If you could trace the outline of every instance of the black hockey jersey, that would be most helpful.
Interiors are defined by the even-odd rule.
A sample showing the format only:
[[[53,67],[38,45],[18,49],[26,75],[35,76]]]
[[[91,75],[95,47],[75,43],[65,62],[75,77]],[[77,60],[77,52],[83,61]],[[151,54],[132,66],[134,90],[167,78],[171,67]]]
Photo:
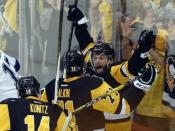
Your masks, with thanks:
[[[144,92],[136,88],[133,88],[131,84],[130,86],[129,91],[129,94],[126,90],[125,93],[121,94],[117,93],[114,93],[102,100],[96,103],[92,106],[81,111],[77,113],[76,113],[71,122],[74,122],[76,127],[79,131],[91,131],[97,129],[103,129],[105,125],[105,121],[104,117],[103,112],[107,112],[115,114],[122,114],[124,115],[129,114],[132,109],[136,106],[143,96]],[[97,77],[83,76],[85,77],[75,77],[67,79],[66,79],[62,82],[60,84],[58,91],[58,104],[63,108],[66,115],[88,102],[104,94],[112,89],[108,84],[101,79]],[[48,96],[49,90],[54,86],[49,86],[51,87],[46,88],[45,93],[43,93],[44,98],[50,98]],[[133,92],[130,92],[130,89],[135,92],[134,94],[138,95],[136,100],[133,96],[132,97]],[[47,91],[47,95],[45,94]],[[54,81],[51,82],[54,83]]]
[[[0,130],[3,131],[7,130],[20,131],[53,131],[58,130],[58,131],[62,129],[65,120],[65,116],[61,108],[56,105],[46,103],[38,100],[34,97],[28,97],[27,99],[19,98],[15,98],[7,99],[0,104]]]

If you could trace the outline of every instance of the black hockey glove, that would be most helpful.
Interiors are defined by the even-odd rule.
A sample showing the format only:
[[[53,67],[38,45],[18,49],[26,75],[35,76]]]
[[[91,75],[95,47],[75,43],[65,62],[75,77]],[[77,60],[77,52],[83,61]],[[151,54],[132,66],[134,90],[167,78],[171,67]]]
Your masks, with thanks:
[[[143,90],[144,91],[149,91],[150,88],[154,81],[156,77],[157,72],[156,68],[152,65],[147,65],[147,67],[145,67],[145,70],[140,77],[139,75],[138,78],[135,79],[133,83],[135,87]]]
[[[138,46],[138,51],[142,54],[139,56],[143,58],[147,57],[148,52],[153,46],[155,41],[156,35],[155,31],[151,30],[145,30],[141,32],[138,42],[139,48]]]
[[[87,24],[85,24],[89,21],[88,20],[84,15],[80,9],[73,5],[74,6],[69,6],[68,14],[67,19],[70,21],[74,22],[75,26],[77,26],[87,28]]]

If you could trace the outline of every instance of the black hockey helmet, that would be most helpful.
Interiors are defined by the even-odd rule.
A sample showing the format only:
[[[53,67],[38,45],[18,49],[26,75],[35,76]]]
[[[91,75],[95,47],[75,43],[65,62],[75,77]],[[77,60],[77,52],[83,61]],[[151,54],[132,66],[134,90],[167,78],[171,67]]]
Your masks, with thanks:
[[[40,84],[34,76],[29,76],[27,77],[21,77],[17,82],[16,87],[19,93],[19,96],[23,97],[32,96],[38,96],[36,95],[40,94]]]
[[[114,49],[110,46],[112,44],[108,43],[105,43],[101,41],[98,41],[96,45],[95,43],[95,45],[91,50],[91,56],[93,56],[95,54],[104,54],[108,56],[109,60],[114,60],[115,58],[115,53]]]
[[[64,59],[64,66],[66,69],[66,75],[69,76],[75,76],[79,75],[83,72],[84,64],[84,57],[82,53],[76,50],[69,50],[71,51],[67,51],[65,54]]]

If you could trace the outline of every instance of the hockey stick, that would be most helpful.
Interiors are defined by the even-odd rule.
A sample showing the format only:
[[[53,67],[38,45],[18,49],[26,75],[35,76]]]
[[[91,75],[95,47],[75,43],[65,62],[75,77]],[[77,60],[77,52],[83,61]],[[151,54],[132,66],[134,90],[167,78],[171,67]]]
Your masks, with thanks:
[[[74,22],[72,22],[71,25],[71,31],[69,35],[69,37],[68,44],[69,42],[68,48],[68,52],[71,48],[72,39],[74,28]],[[74,2],[74,6],[76,6],[77,8],[78,0],[75,0]]]
[[[70,51],[71,47],[72,40],[74,28],[74,22],[71,22],[71,31],[69,35],[68,44],[68,51]],[[64,67],[63,74],[63,78],[66,78],[66,69]],[[74,2],[74,6],[76,6],[77,8],[78,0],[75,0]]]
[[[73,114],[74,115],[79,112],[82,111],[82,110],[87,108],[91,106],[97,102],[105,98],[113,93],[114,93],[120,90],[124,87],[124,85],[121,85],[117,86],[117,87],[113,89],[108,92],[107,92],[104,94],[86,103],[73,111],[74,112],[69,113],[68,117],[67,117],[63,126],[63,127],[62,131],[66,131],[67,128],[71,120]]]
[[[58,33],[59,31],[58,40],[58,57],[57,68],[57,72],[56,76],[55,85],[54,98],[53,103],[57,103],[58,94],[57,91],[58,93],[58,88],[60,73],[59,75],[60,69],[60,62],[61,58],[60,60],[61,54],[61,47],[62,33],[63,20],[64,6],[64,0],[61,0],[60,9],[59,24]]]

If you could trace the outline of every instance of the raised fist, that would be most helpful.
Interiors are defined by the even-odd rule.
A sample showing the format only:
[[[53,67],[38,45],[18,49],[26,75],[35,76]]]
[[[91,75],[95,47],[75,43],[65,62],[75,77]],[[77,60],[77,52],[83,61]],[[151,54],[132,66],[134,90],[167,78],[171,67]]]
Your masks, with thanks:
[[[145,53],[149,51],[153,46],[155,41],[156,35],[155,31],[151,30],[143,30],[140,35],[138,42],[139,45],[138,50],[139,51],[142,53]]]
[[[74,6],[69,6],[68,14],[67,19],[70,21],[72,21],[78,25],[82,25],[86,23],[87,22],[88,22],[87,18],[86,18],[80,9],[73,5]]]

